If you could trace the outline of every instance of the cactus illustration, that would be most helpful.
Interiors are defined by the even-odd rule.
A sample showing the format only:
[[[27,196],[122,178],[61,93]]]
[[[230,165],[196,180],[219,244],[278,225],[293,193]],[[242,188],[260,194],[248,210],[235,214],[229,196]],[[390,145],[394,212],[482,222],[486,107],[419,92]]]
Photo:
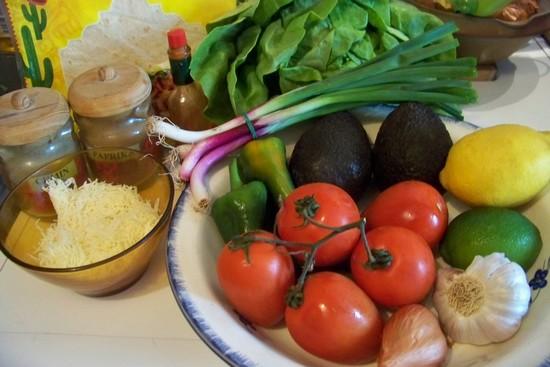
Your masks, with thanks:
[[[26,77],[30,78],[32,86],[51,87],[53,80],[53,68],[51,60],[48,58],[44,58],[43,63],[44,77],[42,77],[38,58],[30,29],[24,24],[21,29],[21,33],[27,58],[27,63],[24,62],[24,73]]]
[[[21,6],[23,14],[26,20],[32,23],[35,35],[36,40],[42,40],[42,34],[46,27],[47,21],[47,15],[45,9],[41,8],[39,14],[37,7],[33,4],[29,4],[29,6],[25,5]]]

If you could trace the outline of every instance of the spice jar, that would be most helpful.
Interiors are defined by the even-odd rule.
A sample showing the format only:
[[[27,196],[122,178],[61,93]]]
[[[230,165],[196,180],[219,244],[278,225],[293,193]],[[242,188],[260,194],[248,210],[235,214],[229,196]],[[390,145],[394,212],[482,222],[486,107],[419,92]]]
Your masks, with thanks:
[[[132,171],[131,163],[126,167],[119,163],[125,160],[124,151],[115,149],[121,147],[134,149],[161,158],[162,150],[147,134],[147,119],[152,113],[150,96],[151,90],[151,80],[144,70],[135,65],[120,63],[91,69],[81,74],[71,83],[68,94],[69,103],[73,110],[76,123],[78,127],[80,140],[86,148],[113,147],[113,150],[92,156],[91,163],[96,170],[101,170],[102,176],[107,177],[120,174],[121,169]]]
[[[46,164],[67,154],[74,153],[81,149],[73,132],[73,122],[70,116],[68,105],[63,96],[53,89],[37,87],[17,90],[0,97],[0,169],[4,182],[12,189],[26,177]],[[59,160],[53,169],[26,182],[24,187],[19,191],[24,193],[25,198],[21,198],[26,211],[34,215],[45,216],[53,214],[53,209],[47,193],[42,190],[46,180],[53,176],[63,179],[76,177],[78,181],[82,181],[86,175],[85,166],[82,161],[68,158]]]

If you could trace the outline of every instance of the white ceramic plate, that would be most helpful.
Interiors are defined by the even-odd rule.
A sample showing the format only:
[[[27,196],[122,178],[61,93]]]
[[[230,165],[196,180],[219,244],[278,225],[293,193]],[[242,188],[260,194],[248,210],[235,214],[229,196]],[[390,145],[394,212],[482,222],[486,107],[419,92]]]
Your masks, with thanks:
[[[304,351],[294,343],[284,326],[274,329],[255,328],[240,319],[226,301],[218,286],[216,274],[216,259],[223,244],[212,219],[207,215],[195,211],[189,190],[185,190],[178,201],[170,228],[167,255],[167,264],[170,282],[177,302],[187,320],[203,341],[221,358],[231,366],[334,366],[338,365],[315,357]],[[542,288],[533,291],[533,298],[537,297],[517,334],[507,342],[482,347],[454,344],[448,366],[538,366],[550,367],[550,290]],[[533,278],[537,269],[548,269],[550,253],[550,188],[538,199],[519,209],[541,230],[544,244],[542,252],[529,273],[529,279]],[[374,141],[382,119],[389,110],[377,108],[359,111],[370,140]],[[220,196],[228,191],[228,172],[225,161],[214,169],[209,180],[209,186],[213,196]],[[463,122],[446,122],[448,130],[453,140],[473,131],[474,125]],[[281,134],[287,145],[287,155],[305,127],[301,126]],[[451,219],[466,208],[464,205],[447,195]]]

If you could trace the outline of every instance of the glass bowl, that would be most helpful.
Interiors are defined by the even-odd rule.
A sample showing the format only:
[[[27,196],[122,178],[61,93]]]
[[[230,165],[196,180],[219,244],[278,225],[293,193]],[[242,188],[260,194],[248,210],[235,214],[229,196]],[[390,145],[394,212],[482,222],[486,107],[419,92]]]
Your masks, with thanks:
[[[433,0],[406,0],[420,9],[435,15],[445,22],[453,21],[459,28],[456,36],[460,43],[458,50],[459,56],[473,56],[477,58],[479,64],[486,65],[494,64],[498,61],[506,59],[512,54],[526,45],[530,38],[550,30],[550,0],[540,0],[540,11],[525,21],[509,22],[494,18],[487,18],[471,16],[453,12],[436,9],[433,5]]]
[[[82,151],[62,157],[47,164],[26,178],[10,192],[0,207],[0,249],[9,259],[38,278],[89,296],[102,296],[119,292],[136,282],[145,271],[158,245],[165,241],[174,198],[174,186],[170,175],[162,164],[150,156],[134,150],[123,148],[97,148]],[[151,203],[158,201],[160,218],[156,225],[142,238],[127,249],[108,258],[91,264],[76,267],[62,268],[48,268],[40,266],[36,254],[43,231],[56,220],[56,216],[48,195],[40,189],[45,180],[53,176],[64,179],[74,177],[79,185],[88,179],[136,186],[140,195]]]

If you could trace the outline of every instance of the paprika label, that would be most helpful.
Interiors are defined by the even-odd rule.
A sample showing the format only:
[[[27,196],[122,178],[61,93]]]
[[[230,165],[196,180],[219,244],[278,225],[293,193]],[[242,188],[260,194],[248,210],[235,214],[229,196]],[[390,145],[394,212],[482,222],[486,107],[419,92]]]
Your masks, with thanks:
[[[114,184],[118,183],[124,174],[131,171],[133,165],[132,155],[129,150],[116,149],[109,149],[93,150],[89,153],[90,159],[90,165],[96,178]]]
[[[92,150],[88,153],[89,158],[89,162],[93,176],[99,180],[114,184],[123,184],[139,186],[155,168],[151,167],[151,172],[145,172],[143,168],[143,164],[139,164],[138,160],[143,155],[130,150],[119,148],[100,148],[102,149]],[[142,146],[130,147],[130,149],[135,149],[140,151],[145,154],[151,154],[144,151]]]

